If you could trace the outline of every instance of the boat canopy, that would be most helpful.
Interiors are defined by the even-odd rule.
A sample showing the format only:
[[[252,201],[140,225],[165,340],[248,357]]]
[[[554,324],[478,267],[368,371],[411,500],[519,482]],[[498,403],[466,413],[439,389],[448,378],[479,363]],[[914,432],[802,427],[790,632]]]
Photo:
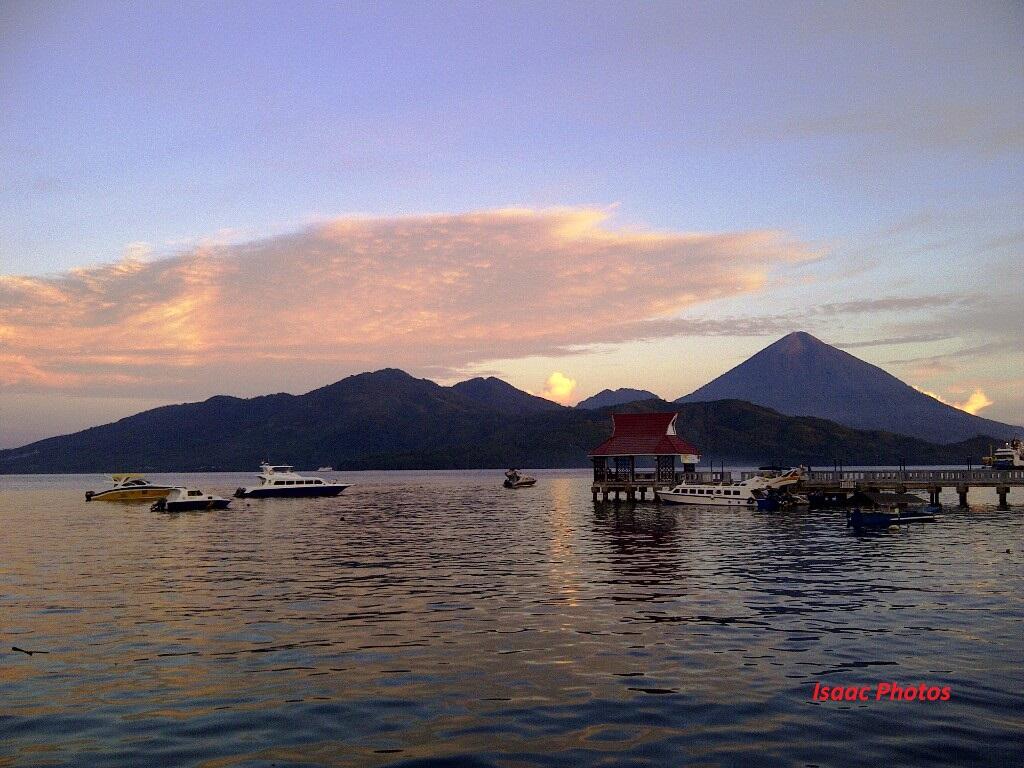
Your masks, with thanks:
[[[890,507],[901,506],[911,504],[921,504],[926,503],[924,499],[914,494],[885,492],[861,491],[853,495],[850,500],[853,504],[868,504],[879,507]]]

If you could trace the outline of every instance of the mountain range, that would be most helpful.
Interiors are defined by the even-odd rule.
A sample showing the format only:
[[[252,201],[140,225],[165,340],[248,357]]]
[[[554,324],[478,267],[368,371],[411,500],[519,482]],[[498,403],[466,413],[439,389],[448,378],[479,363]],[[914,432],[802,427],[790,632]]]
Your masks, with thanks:
[[[536,467],[586,466],[586,452],[610,435],[612,411],[678,411],[677,431],[700,448],[706,462],[842,464],[948,464],[976,460],[987,449],[989,438],[979,438],[946,446],[888,432],[855,430],[821,418],[788,416],[738,399],[678,404],[652,399],[595,410],[564,407],[520,391],[497,379],[475,379],[448,388],[393,368],[356,375],[302,395],[277,394],[245,399],[219,395],[198,403],[165,406],[73,434],[45,439],[20,448],[0,451],[1,473],[255,470],[261,461],[286,462],[301,467],[328,465],[347,470],[376,469]]]
[[[983,435],[1003,439],[1024,433],[1024,429],[972,415],[942,402],[911,387],[885,371],[804,332],[795,332],[784,337],[694,392],[675,401],[680,404],[736,398],[765,406],[787,415],[821,417],[858,429],[882,429],[938,443],[952,443]]]

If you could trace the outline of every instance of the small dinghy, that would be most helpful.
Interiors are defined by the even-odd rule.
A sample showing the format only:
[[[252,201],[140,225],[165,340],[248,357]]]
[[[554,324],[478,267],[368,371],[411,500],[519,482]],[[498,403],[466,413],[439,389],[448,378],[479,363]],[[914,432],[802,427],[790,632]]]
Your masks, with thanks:
[[[172,489],[167,498],[156,501],[151,507],[151,511],[170,512],[195,511],[203,510],[226,509],[231,500],[209,494],[197,489],[190,489],[183,487],[177,487]]]
[[[529,487],[536,484],[536,479],[529,476],[521,475],[517,469],[511,469],[505,472],[505,479],[503,485],[506,488],[512,488]]]

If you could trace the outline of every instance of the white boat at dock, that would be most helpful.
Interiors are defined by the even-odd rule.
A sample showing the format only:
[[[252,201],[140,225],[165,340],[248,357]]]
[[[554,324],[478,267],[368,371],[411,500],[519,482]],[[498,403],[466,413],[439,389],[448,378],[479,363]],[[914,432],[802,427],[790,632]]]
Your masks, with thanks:
[[[781,489],[800,482],[802,471],[799,467],[782,473],[763,473],[742,481],[714,483],[682,483],[669,489],[661,489],[656,491],[657,498],[664,502],[707,506],[727,506],[754,507],[757,503],[758,493],[773,489]]]
[[[251,487],[241,487],[236,490],[234,496],[240,498],[301,497],[314,497],[337,496],[352,484],[330,482],[318,477],[307,477],[296,473],[291,465],[271,465],[265,463],[260,466],[261,472],[258,476],[259,484]]]
[[[1017,469],[1024,467],[1024,441],[1015,437],[993,452],[991,458],[991,467],[996,470]]]

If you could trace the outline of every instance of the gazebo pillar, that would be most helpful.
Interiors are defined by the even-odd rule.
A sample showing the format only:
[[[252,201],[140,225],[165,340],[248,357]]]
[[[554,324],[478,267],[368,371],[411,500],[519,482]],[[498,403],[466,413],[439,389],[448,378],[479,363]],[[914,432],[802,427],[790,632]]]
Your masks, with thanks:
[[[674,466],[675,455],[660,455],[656,457],[656,472],[655,479],[657,483],[665,483],[674,484],[675,479]]]

